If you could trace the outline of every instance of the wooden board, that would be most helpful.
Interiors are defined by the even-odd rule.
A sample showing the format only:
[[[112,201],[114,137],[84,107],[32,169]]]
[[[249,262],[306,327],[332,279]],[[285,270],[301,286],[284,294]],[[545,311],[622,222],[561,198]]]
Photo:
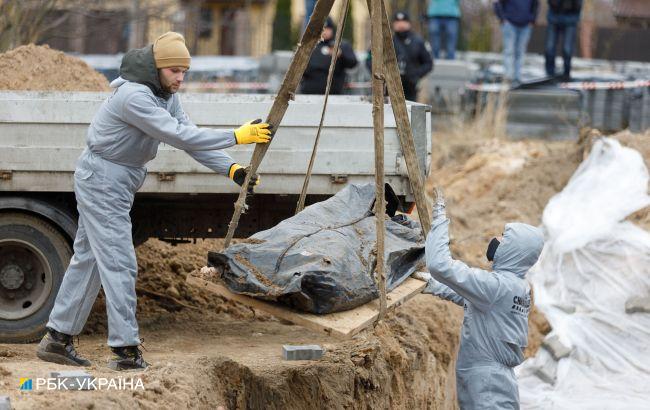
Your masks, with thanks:
[[[382,12],[372,21],[371,25],[378,23],[382,24],[383,46],[383,65],[386,84],[397,126],[398,134],[407,168],[409,179],[414,197],[423,234],[425,238],[431,226],[430,212],[424,186],[424,179],[420,171],[414,140],[409,118],[400,76],[397,59],[392,37],[392,32],[388,18],[385,2],[381,1]],[[372,13],[372,0],[367,0],[368,6]],[[376,20],[380,18],[381,22]]]
[[[373,119],[375,166],[375,215],[384,215],[386,208],[384,178],[384,153],[384,90],[383,61],[383,28],[380,23],[383,0],[371,0],[370,14],[372,23],[371,28],[372,70]],[[376,259],[377,287],[380,293],[379,302],[379,319],[384,319],[387,309],[386,280],[384,259],[385,231],[385,218],[376,218],[376,244],[375,251]]]
[[[279,129],[282,120],[289,106],[289,101],[293,99],[303,74],[306,69],[313,50],[320,38],[323,27],[335,0],[317,0],[314,9],[282,83],[266,120],[275,130]],[[255,174],[272,141],[265,144],[256,144],[248,171],[236,202],[234,206],[234,210],[224,242],[223,250],[227,248],[234,235],[242,213],[245,208],[248,188],[251,176]]]
[[[379,313],[379,306],[378,299],[348,311],[319,315],[299,312],[277,303],[265,301],[244,295],[233,293],[224,285],[204,280],[191,275],[187,277],[187,282],[192,285],[203,288],[210,292],[253,308],[270,314],[276,317],[304,327],[317,332],[344,338],[350,338],[375,322]],[[413,278],[409,278],[387,295],[387,309],[394,309],[421,292],[426,287],[426,282]]]

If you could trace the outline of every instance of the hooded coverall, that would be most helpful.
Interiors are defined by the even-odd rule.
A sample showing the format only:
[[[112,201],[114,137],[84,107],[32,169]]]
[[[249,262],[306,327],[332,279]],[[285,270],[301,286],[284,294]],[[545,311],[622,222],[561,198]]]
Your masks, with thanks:
[[[104,102],[90,124],[86,137],[87,147],[79,158],[74,175],[74,187],[79,215],[78,227],[74,243],[74,254],[62,282],[47,326],[65,334],[76,335],[80,333],[87,319],[101,285],[105,292],[108,321],[108,346],[115,347],[140,345],[140,341],[135,313],[137,300],[135,288],[137,266],[132,237],[130,213],[135,194],[144,182],[146,174],[145,164],[156,156],[158,145],[163,142],[185,151],[199,162],[218,173],[226,175],[233,159],[220,150],[234,145],[236,141],[233,130],[217,130],[197,127],[191,123],[182,108],[178,95],[165,93],[161,88],[151,46],[129,51],[124,57],[120,71],[121,77],[111,82],[113,92]]]
[[[523,349],[527,346],[528,326],[528,316],[531,303],[530,287],[525,278],[528,271],[536,262],[542,250],[544,241],[541,229],[521,223],[506,224],[502,240],[495,253],[492,272],[472,267],[451,258],[449,247],[448,220],[442,212],[434,221],[426,242],[426,263],[432,277],[424,291],[454,302],[464,308],[464,316],[461,339],[456,368],[457,394],[461,410],[476,409],[519,409],[519,397],[517,383],[513,369],[524,360]]]

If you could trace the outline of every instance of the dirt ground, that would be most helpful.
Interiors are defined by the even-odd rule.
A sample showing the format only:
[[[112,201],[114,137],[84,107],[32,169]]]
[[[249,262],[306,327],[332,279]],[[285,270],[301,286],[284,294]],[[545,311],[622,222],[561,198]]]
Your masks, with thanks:
[[[421,294],[372,330],[363,332],[350,341],[342,341],[288,324],[184,284],[187,273],[203,265],[207,250],[218,248],[220,240],[201,241],[195,245],[172,246],[152,239],[138,248],[140,279],[138,286],[162,294],[173,294],[174,300],[143,294],[139,297],[138,316],[145,348],[145,357],[153,364],[150,368],[133,376],[142,378],[146,391],[128,391],[61,392],[55,391],[20,392],[16,387],[20,377],[46,377],[50,372],[68,367],[38,361],[34,354],[35,345],[0,345],[0,390],[7,390],[16,409],[37,408],[65,401],[70,408],[218,408],[374,408],[444,408],[453,402],[453,387],[447,384],[457,338],[458,307]],[[112,372],[105,367],[109,354],[105,342],[105,317],[103,303],[99,299],[77,348],[95,364],[88,371],[95,377],[117,377],[124,374]],[[326,352],[322,360],[314,362],[288,362],[281,359],[282,344],[321,344]],[[193,308],[179,308],[179,302]]]
[[[221,248],[221,239],[174,246],[152,239],[137,248],[139,272],[138,289],[138,317],[145,348],[145,356],[153,365],[145,371],[133,375],[142,378],[146,391],[43,392],[21,392],[16,389],[19,377],[46,377],[48,372],[66,367],[38,361],[34,354],[35,345],[0,345],[0,390],[7,390],[17,409],[46,407],[48,403],[65,401],[70,408],[179,408],[245,408],[455,408],[453,366],[462,317],[462,309],[428,295],[419,295],[389,316],[388,320],[348,341],[342,341],[306,330],[186,285],[185,278],[205,264],[207,251]],[[512,142],[499,140],[455,141],[439,144],[441,154],[436,158],[428,188],[432,191],[434,183],[444,188],[451,220],[452,248],[454,256],[474,265],[486,267],[485,246],[491,237],[500,233],[505,222],[515,220],[539,224],[543,208],[549,198],[563,187],[581,160],[589,141],[579,142]],[[89,371],[94,377],[118,377],[104,366],[109,355],[106,345],[106,318],[101,295],[80,338],[79,350],[95,364]],[[282,344],[322,344],[326,350],[324,359],[314,362],[288,362],[281,359]],[[536,312],[531,317],[528,356],[535,352],[549,327],[542,315]],[[628,145],[641,148],[649,160],[648,137],[623,133],[616,137]],[[647,212],[637,220],[647,222]]]
[[[391,408],[400,409],[455,408],[453,367],[462,319],[462,308],[427,295],[420,295],[403,305],[375,328],[366,330],[348,342],[317,334],[185,284],[186,276],[206,264],[207,251],[221,249],[221,239],[174,246],[152,239],[138,247],[138,317],[147,360],[153,365],[145,371],[127,374],[110,372],[105,365],[110,353],[106,345],[106,314],[101,293],[78,343],[78,350],[94,363],[88,371],[95,377],[141,377],[145,391],[18,391],[19,377],[47,377],[50,371],[72,368],[39,361],[35,356],[35,345],[0,345],[0,394],[8,394],[15,409],[42,408],[64,405],[71,409],[135,408],[344,408],[348,409]],[[579,142],[507,141],[497,132],[487,136],[478,123],[475,128],[435,134],[433,166],[427,189],[431,195],[434,185],[443,187],[447,199],[454,257],[476,266],[488,267],[484,251],[491,237],[500,235],[505,222],[518,221],[539,225],[543,208],[551,196],[562,189],[582,159],[590,140],[587,132]],[[103,78],[77,59],[47,48],[30,45],[0,55],[0,68],[8,78],[0,79],[0,89],[104,90],[108,86]],[[311,362],[288,362],[281,359],[282,344],[322,344],[326,351],[322,360]],[[543,315],[534,310],[530,320],[529,356],[533,354],[550,328]],[[642,151],[650,162],[650,135],[617,134],[619,140]],[[650,230],[650,217],[647,208],[630,218]],[[47,67],[63,67],[54,81],[46,79]],[[31,67],[22,73],[15,67]]]

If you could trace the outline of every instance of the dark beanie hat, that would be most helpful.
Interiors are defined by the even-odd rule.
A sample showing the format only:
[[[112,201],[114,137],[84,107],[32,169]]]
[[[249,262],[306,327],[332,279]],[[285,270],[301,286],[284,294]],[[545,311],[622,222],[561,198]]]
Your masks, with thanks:
[[[410,23],[410,18],[407,12],[403,11],[398,11],[394,14],[393,19],[393,21],[409,21]]]

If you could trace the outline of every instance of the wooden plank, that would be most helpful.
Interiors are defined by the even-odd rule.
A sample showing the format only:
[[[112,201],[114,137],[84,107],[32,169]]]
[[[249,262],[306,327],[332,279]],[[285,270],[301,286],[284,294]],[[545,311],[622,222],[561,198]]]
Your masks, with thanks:
[[[276,98],[266,120],[274,129],[278,128],[297,89],[315,46],[320,37],[325,22],[333,6],[334,0],[317,0],[308,24],[292,60]],[[265,144],[256,144],[250,165],[250,168],[242,185],[239,196],[234,206],[234,210],[224,242],[224,249],[228,247],[233,237],[245,205],[248,188],[251,178],[255,173],[272,141]]]
[[[372,62],[373,125],[374,131],[375,177],[375,189],[376,241],[375,246],[377,287],[379,291],[379,309],[378,320],[385,318],[387,306],[384,250],[385,234],[385,220],[384,216],[386,208],[384,182],[384,103],[383,46],[383,28],[381,22],[382,6],[383,0],[371,0],[371,48],[373,57]]]
[[[187,278],[187,283],[205,289],[210,292],[245,305],[257,310],[263,311],[276,317],[304,327],[317,332],[343,338],[350,338],[374,323],[379,315],[378,301],[376,300],[348,311],[319,315],[299,312],[277,303],[260,300],[249,296],[233,293],[224,285],[212,282],[190,275]],[[401,305],[422,291],[426,287],[426,282],[412,278],[408,278],[402,284],[387,295],[387,309],[393,309]]]

